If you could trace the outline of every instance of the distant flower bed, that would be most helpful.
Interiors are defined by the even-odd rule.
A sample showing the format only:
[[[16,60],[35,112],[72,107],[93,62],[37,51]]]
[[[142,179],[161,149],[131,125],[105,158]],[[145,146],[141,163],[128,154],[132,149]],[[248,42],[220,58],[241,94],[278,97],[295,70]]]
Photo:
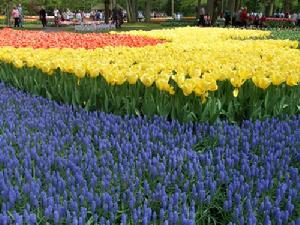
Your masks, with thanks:
[[[101,48],[107,46],[122,46],[137,47],[141,47],[149,45],[155,45],[159,43],[164,43],[164,41],[159,40],[152,38],[140,37],[127,35],[105,34],[77,34],[65,32],[54,33],[50,33],[33,31],[20,31],[9,29],[4,29],[0,31],[0,48],[8,46],[18,48],[71,48],[75,49],[79,48],[90,49]]]
[[[211,125],[204,123],[192,123],[182,124],[176,121],[169,122],[162,118],[121,117],[97,112],[91,113],[26,94],[0,84],[0,126],[1,130],[0,171],[1,208],[0,225],[17,224],[102,224],[185,224],[189,225],[204,224],[299,224],[299,179],[300,117],[293,116],[282,120],[274,119],[253,122],[245,121],[239,126],[224,122]]]
[[[268,17],[267,16],[266,21],[276,21],[280,22],[278,21],[285,22],[296,22],[296,20],[295,19],[287,18],[276,18]]]
[[[283,27],[285,28],[287,27],[292,28],[296,26],[296,22],[298,22],[294,19],[286,18],[266,18],[266,26],[273,28]]]

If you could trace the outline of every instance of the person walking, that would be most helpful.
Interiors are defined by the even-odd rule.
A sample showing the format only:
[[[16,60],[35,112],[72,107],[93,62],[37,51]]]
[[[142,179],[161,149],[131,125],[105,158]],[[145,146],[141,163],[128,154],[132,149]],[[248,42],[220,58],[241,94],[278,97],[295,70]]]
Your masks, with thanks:
[[[47,19],[45,8],[44,10],[43,6],[39,12],[39,16],[42,23],[42,26],[45,28],[47,25]]]
[[[14,19],[14,27],[19,27],[19,19],[20,15],[18,9],[15,7],[14,6],[12,12],[12,16]]]
[[[23,19],[24,19],[22,6],[20,3],[17,8],[17,9],[19,12],[19,26],[22,27],[23,27]]]

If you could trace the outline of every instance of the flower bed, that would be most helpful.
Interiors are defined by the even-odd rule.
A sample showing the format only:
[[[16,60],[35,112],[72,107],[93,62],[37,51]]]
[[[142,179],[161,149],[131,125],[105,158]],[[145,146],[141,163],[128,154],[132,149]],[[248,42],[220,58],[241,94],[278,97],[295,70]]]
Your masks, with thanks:
[[[267,27],[273,27],[271,28],[282,27],[289,27],[291,28],[296,26],[297,19],[296,21],[296,19],[284,18],[266,18],[266,22],[265,23]]]
[[[182,124],[176,121],[169,122],[162,118],[145,119],[128,116],[124,118],[98,112],[92,113],[26,94],[0,84],[0,124],[1,129],[0,176],[1,203],[0,224],[97,224],[210,224],[216,222],[220,224],[299,224],[299,178],[300,118],[293,116],[284,120],[274,119],[252,122],[246,121],[240,126],[232,125],[225,122],[210,125],[206,123]]]
[[[23,89],[64,102],[80,105],[89,109],[99,109],[120,114],[160,115],[185,121],[196,120],[213,121],[220,117],[225,117],[233,121],[240,121],[246,118],[254,119],[285,114],[297,114],[300,110],[299,90],[300,72],[298,42],[273,40],[249,40],[249,38],[266,38],[270,32],[228,29],[218,29],[181,28],[168,30],[128,32],[121,35],[117,34],[104,35],[92,34],[88,35],[76,34],[52,34],[6,30],[3,34],[16,32],[27,39],[22,38],[14,42],[10,41],[9,35],[2,35],[1,41],[14,47],[0,47],[0,58],[1,64],[0,79]],[[27,43],[23,46],[31,45],[36,48],[13,48],[20,47],[21,43]],[[50,39],[39,38],[46,36]],[[123,45],[136,46],[135,48]],[[113,45],[102,48],[105,45]],[[65,36],[69,39],[61,38]]]
[[[16,48],[31,48],[35,49],[39,48],[43,48],[47,49],[52,48],[69,48],[76,49],[80,48],[89,49],[102,48],[108,46],[122,46],[137,47],[141,47],[149,45],[156,45],[163,42],[163,41],[151,38],[142,37],[136,36],[125,35],[105,34],[77,34],[65,32],[52,33],[48,33],[40,31],[20,31],[9,29],[0,30],[0,47],[4,47],[8,46]],[[59,55],[57,57],[61,58]]]

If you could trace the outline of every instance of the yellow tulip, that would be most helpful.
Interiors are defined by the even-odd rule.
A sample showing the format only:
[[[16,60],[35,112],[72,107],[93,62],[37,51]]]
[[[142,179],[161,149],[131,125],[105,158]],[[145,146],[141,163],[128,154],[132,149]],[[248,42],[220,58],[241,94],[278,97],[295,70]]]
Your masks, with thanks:
[[[35,67],[50,75],[58,68],[63,72],[73,74],[80,79],[86,76],[95,77],[102,76],[110,85],[121,85],[125,83],[134,84],[140,80],[147,88],[155,83],[156,87],[171,94],[176,94],[173,85],[178,87],[187,96],[193,93],[200,97],[202,101],[206,100],[208,92],[218,90],[217,82],[228,80],[234,88],[233,96],[238,96],[239,90],[247,80],[252,80],[257,87],[264,89],[268,88],[271,84],[278,85],[285,83],[290,86],[299,85],[300,64],[300,53],[297,41],[281,40],[271,40],[263,39],[270,35],[269,31],[246,30],[214,28],[206,28],[200,29],[191,27],[166,30],[140,31],[123,32],[125,34],[143,36],[167,40],[167,43],[154,46],[147,46],[139,48],[121,47],[106,47],[92,50],[82,49],[60,49],[56,48],[50,49],[40,49],[4,47],[0,48],[0,62],[11,63],[18,68],[25,67]],[[255,37],[257,40],[248,40]]]

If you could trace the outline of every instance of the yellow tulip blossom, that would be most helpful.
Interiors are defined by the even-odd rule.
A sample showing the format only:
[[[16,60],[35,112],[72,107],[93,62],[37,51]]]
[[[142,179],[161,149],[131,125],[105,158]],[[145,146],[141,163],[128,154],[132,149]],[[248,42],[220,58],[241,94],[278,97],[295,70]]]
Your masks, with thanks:
[[[50,75],[57,69],[76,76],[80,79],[87,76],[94,78],[101,76],[111,85],[121,85],[127,82],[133,85],[139,81],[147,87],[154,85],[160,90],[174,95],[176,90],[181,90],[185,96],[194,94],[200,97],[204,102],[209,92],[218,90],[218,82],[228,80],[234,88],[233,95],[237,98],[239,90],[247,80],[252,80],[257,87],[264,89],[268,88],[271,84],[278,85],[285,83],[290,86],[300,85],[300,54],[297,41],[281,40],[270,40],[266,39],[271,33],[267,31],[189,27],[163,30],[122,32],[126,34],[156,38],[166,40],[166,43],[138,48],[124,47],[115,47],[111,46],[89,50],[85,49],[58,48],[44,49],[22,48],[4,47],[0,48],[0,62],[11,63],[18,68],[25,67],[35,67]]]

